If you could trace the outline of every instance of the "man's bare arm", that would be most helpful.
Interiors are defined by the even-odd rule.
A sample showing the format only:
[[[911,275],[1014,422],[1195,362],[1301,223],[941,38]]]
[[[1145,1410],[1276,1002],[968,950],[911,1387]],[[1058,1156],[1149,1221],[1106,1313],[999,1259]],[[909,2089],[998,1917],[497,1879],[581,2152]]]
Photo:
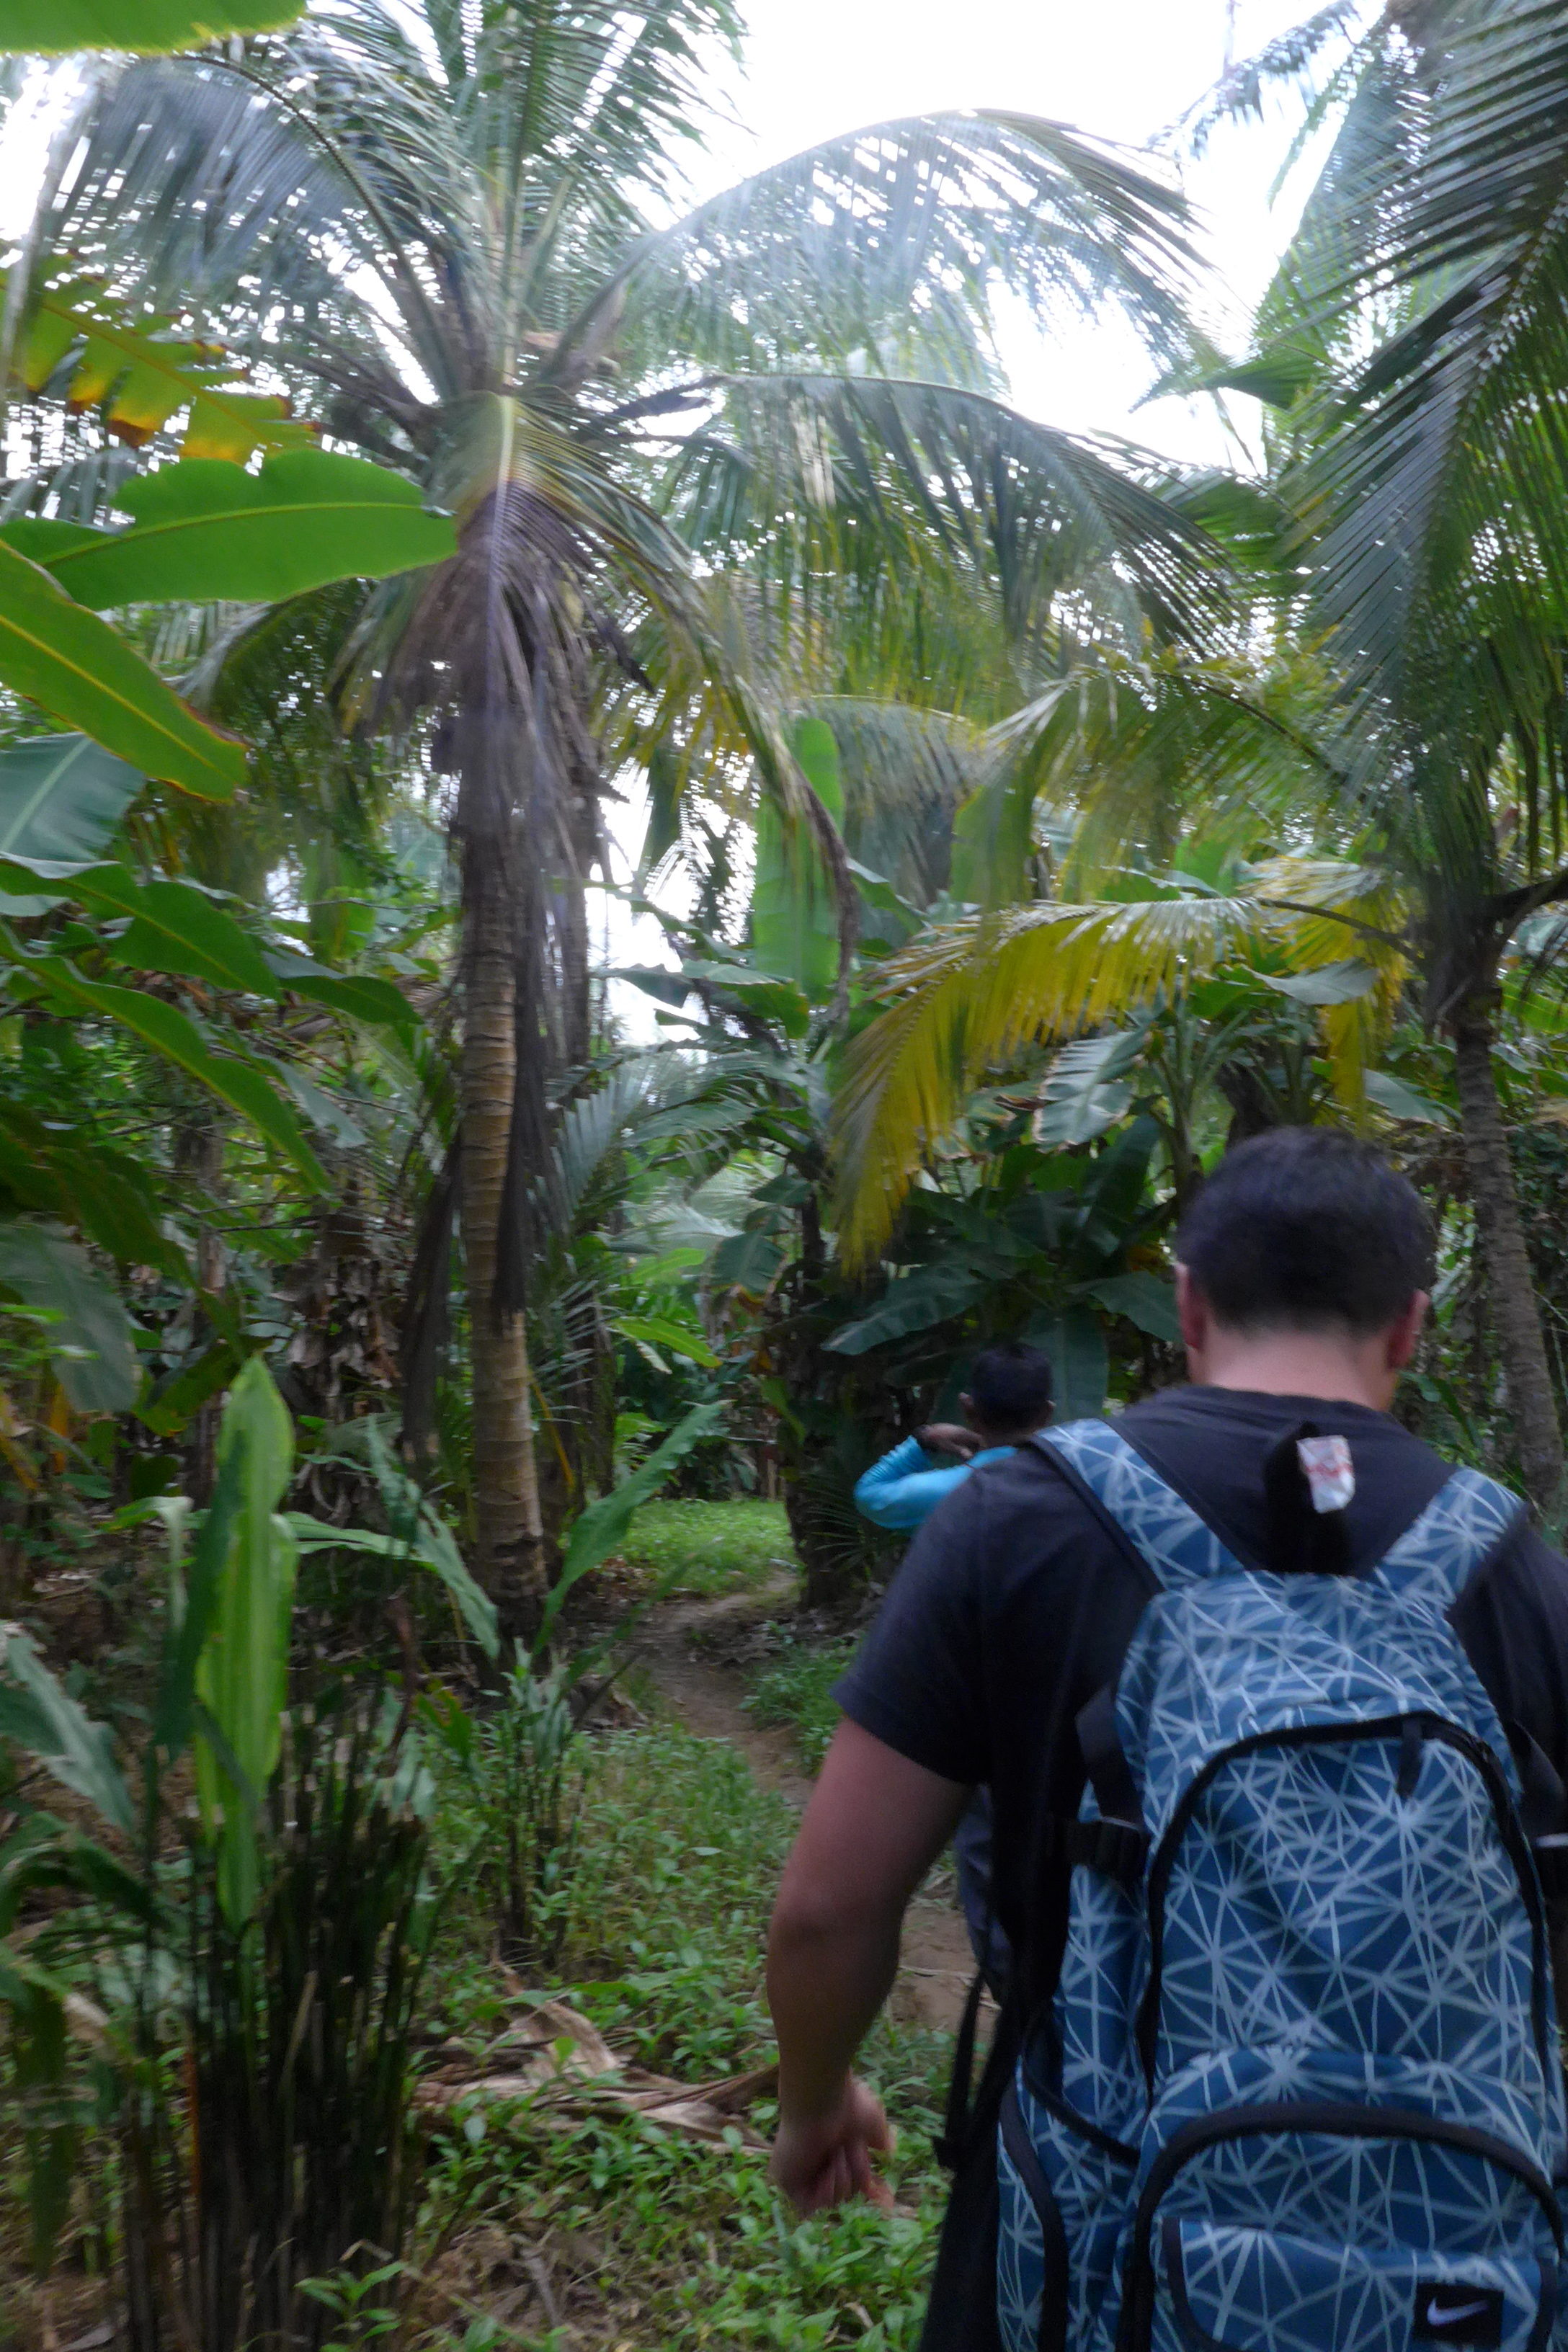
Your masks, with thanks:
[[[879,2195],[869,2155],[891,2143],[879,2104],[850,2074],[853,2058],[891,1986],[897,1964],[900,1924],[908,1901],[953,1831],[969,1791],[906,1759],[847,1720],[836,1732],[784,1874],[769,1935],[768,1992],[780,2051],[780,2119],[773,2174],[801,2211],[815,2210],[853,2194]]]

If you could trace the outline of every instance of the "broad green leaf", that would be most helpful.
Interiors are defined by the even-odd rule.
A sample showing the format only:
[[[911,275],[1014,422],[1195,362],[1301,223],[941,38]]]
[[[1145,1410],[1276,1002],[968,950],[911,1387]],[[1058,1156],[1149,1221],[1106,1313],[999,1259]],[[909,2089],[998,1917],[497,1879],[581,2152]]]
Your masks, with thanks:
[[[34,1309],[46,1309],[58,1318],[47,1331],[52,1367],[70,1403],[79,1412],[111,1413],[126,1411],[133,1403],[141,1383],[131,1324],[115,1289],[94,1271],[84,1250],[58,1225],[28,1218],[0,1220],[0,1286]]]
[[[258,949],[214,895],[190,882],[159,877],[142,882],[121,866],[103,863],[58,877],[29,861],[0,859],[0,884],[25,883],[30,870],[61,881],[64,895],[86,909],[131,918],[125,929],[102,940],[103,952],[114,961],[149,971],[202,978],[223,988],[274,998],[279,987]]]
[[[821,853],[803,822],[788,823],[771,800],[763,802],[758,812],[752,910],[751,953],[760,970],[793,982],[809,1001],[820,1001],[832,993],[839,970],[839,922],[837,894]],[[792,739],[795,757],[814,792],[836,824],[842,821],[844,804],[837,742],[829,725],[818,718],[797,719]]]
[[[113,534],[100,526],[74,523],[49,517],[20,516],[0,528],[0,542],[47,570],[61,556],[100,545]]]
[[[120,1264],[158,1265],[182,1282],[191,1281],[191,1270],[179,1246],[165,1235],[148,1204],[156,1195],[157,1177],[144,1162],[97,1142],[83,1143],[78,1131],[65,1130],[26,1105],[12,1102],[0,1124],[0,1185],[18,1209],[52,1217],[77,1226]]]
[[[727,1408],[721,1401],[698,1406],[684,1418],[631,1476],[607,1495],[587,1505],[571,1527],[560,1576],[548,1599],[535,1646],[543,1647],[571,1589],[613,1553],[624,1540],[636,1509],[656,1494],[681,1459],[722,1423]]]
[[[0,1731],[26,1747],[61,1785],[86,1798],[110,1825],[129,1834],[134,1823],[129,1790],[113,1759],[113,1737],[109,1726],[93,1721],[47,1669],[29,1638],[17,1628],[0,1626]]]
[[[448,1531],[442,1528],[445,1542],[436,1539],[434,1528],[442,1525],[432,1511],[422,1514],[418,1534],[409,1539],[353,1528],[338,1528],[302,1514],[289,1514],[288,1524],[301,1555],[332,1549],[354,1550],[400,1563],[427,1568],[447,1588],[470,1634],[489,1657],[499,1654],[499,1631],[495,1606],[465,1566]]]
[[[1084,1307],[1069,1307],[1062,1316],[1038,1319],[1026,1333],[1031,1343],[1047,1349],[1052,1362],[1055,1418],[1059,1422],[1100,1415],[1103,1412],[1109,1371],[1109,1359],[1104,1335],[1096,1318]]]
[[[866,1316],[839,1327],[824,1344],[830,1350],[853,1357],[887,1342],[938,1325],[973,1303],[984,1286],[984,1276],[960,1259],[920,1267],[890,1285],[883,1300]]]
[[[200,719],[124,640],[93,614],[74,603],[49,572],[0,544],[0,683],[83,732],[139,771],[209,799],[228,799],[247,775],[245,747]]]
[[[158,1434],[178,1434],[199,1407],[227,1386],[241,1358],[231,1339],[220,1339],[176,1374],[155,1395],[136,1404],[136,1417]]]
[[[268,948],[262,950],[263,959],[274,978],[285,990],[366,1024],[412,1028],[417,1025],[418,1015],[395,983],[378,977],[338,973],[312,958],[289,950]]]
[[[714,1251],[710,1271],[715,1287],[738,1289],[760,1297],[768,1288],[784,1261],[784,1249],[773,1234],[763,1229],[753,1229],[726,1237]]]
[[[452,519],[426,511],[419,488],[404,476],[363,459],[318,449],[273,453],[257,475],[222,458],[188,458],[131,480],[116,495],[116,504],[135,517],[131,528],[96,534],[92,541],[37,557],[79,603],[96,609],[149,600],[278,602],[345,577],[375,578],[446,561],[457,552]]]
[[[157,1917],[157,1892],[92,1840],[47,1813],[33,1813],[0,1848],[0,1937],[10,1933],[29,1893],[46,1886],[65,1887],[91,1897],[127,1918],[149,1924]],[[14,1699],[24,1714],[36,1704],[21,1690],[0,1688],[0,1715]],[[19,1743],[37,1749],[34,1741],[24,1738]],[[35,1728],[41,1727],[41,1717],[32,1718]]]
[[[160,55],[233,36],[276,30],[296,21],[302,8],[292,0],[0,0],[0,52],[55,56],[83,48]]]
[[[196,1722],[197,1672],[217,1614],[229,1556],[240,1514],[245,1462],[232,1450],[218,1465],[210,1505],[202,1519],[191,1552],[188,1574],[179,1572],[185,1514],[171,1528],[171,1588],[158,1696],[153,1721],[153,1738],[168,1766],[178,1760],[189,1744]]]
[[[26,958],[26,971],[68,1006],[92,1011],[121,1024],[243,1114],[320,1189],[326,1189],[325,1174],[304,1138],[295,1115],[257,1066],[232,1054],[210,1051],[194,1024],[179,1010],[145,992],[88,981],[64,959],[51,956]]]
[[[682,979],[702,981],[733,997],[745,1009],[763,1018],[776,1020],[789,1037],[805,1036],[811,1012],[805,993],[791,981],[752,970],[743,965],[716,962],[687,961],[682,964]]]
[[[340,1147],[351,1150],[363,1147],[368,1139],[365,1132],[335,1098],[294,1065],[274,1062],[272,1066],[293,1097],[305,1118],[318,1130],[329,1134]]]
[[[715,1368],[720,1360],[700,1332],[660,1317],[622,1317],[612,1321],[611,1328],[626,1338],[657,1348],[668,1349],[670,1352],[703,1368]]]
[[[0,856],[74,865],[100,858],[145,779],[142,773],[82,734],[27,738],[0,751]],[[32,894],[24,888],[22,896],[0,900],[0,915],[30,916],[45,912],[58,902],[59,893]]]
[[[1126,1318],[1152,1337],[1172,1342],[1179,1341],[1181,1334],[1172,1284],[1147,1271],[1134,1271],[1094,1284],[1088,1295],[1111,1312]]]
[[[1078,1146],[1097,1139],[1126,1113],[1131,1102],[1131,1088],[1125,1081],[1073,1091],[1044,1104],[1032,1123],[1035,1140],[1044,1149]]]
[[[1440,1105],[1392,1075],[1384,1072],[1373,1071],[1365,1074],[1364,1087],[1367,1097],[1387,1115],[1394,1118],[1438,1126],[1452,1124],[1451,1114]]]
[[[1354,1002],[1371,993],[1380,981],[1375,968],[1358,959],[1348,959],[1286,977],[1258,973],[1267,986],[1301,1003],[1313,1006],[1340,1004]]]
[[[219,1896],[231,1925],[241,1925],[253,1912],[260,1878],[253,1804],[266,1789],[280,1748],[297,1554],[289,1527],[276,1513],[291,1475],[293,1444],[290,1422],[262,1360],[256,1356],[238,1373],[225,1410],[217,1447],[219,1471],[231,1465],[236,1484],[235,1515],[216,1583],[210,1629],[194,1674],[196,1700],[208,1711],[217,1739],[197,1736],[195,1751],[197,1792],[204,1822],[219,1846]],[[232,1760],[244,1780],[237,1786]]]

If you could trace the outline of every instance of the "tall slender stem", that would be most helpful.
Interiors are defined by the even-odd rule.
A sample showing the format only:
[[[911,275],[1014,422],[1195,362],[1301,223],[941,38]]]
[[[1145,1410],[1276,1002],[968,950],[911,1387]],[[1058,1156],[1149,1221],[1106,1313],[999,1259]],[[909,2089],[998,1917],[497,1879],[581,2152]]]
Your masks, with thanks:
[[[1489,993],[1476,992],[1462,1004],[1452,1022],[1461,1124],[1479,1243],[1488,1279],[1489,1304],[1515,1425],[1524,1482],[1537,1507],[1547,1508],[1557,1495],[1564,1467],[1563,1444],[1493,1066],[1494,1012]]]

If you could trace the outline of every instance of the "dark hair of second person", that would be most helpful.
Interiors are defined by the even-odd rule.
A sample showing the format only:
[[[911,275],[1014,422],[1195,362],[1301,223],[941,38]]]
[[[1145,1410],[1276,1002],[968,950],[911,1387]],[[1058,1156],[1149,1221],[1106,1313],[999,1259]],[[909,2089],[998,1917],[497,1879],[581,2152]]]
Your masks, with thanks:
[[[1414,1294],[1431,1289],[1435,1251],[1430,1223],[1419,1195],[1374,1148],[1341,1130],[1324,1128],[1285,1128],[1254,1138],[1226,1154],[1182,1218],[1175,1252],[1218,1321],[1237,1330],[1345,1328],[1361,1336],[1384,1329],[1405,1311]]]
[[[1016,1339],[991,1346],[975,1357],[966,1385],[966,1401],[973,1421],[989,1433],[1026,1434],[1050,1418],[1053,1393],[1051,1360],[1043,1349]]]

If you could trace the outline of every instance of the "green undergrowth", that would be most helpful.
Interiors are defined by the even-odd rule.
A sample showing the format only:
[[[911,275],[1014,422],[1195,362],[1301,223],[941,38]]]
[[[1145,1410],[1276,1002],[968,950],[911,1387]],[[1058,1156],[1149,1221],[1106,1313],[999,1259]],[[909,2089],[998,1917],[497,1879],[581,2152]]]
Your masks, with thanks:
[[[931,2153],[951,2046],[947,2036],[884,2022],[868,2046],[864,2070],[883,2092],[900,2135],[889,2172],[900,2210],[889,2216],[863,2205],[795,2225],[765,2179],[765,2158],[732,2131],[722,2145],[683,2139],[636,2117],[546,2116],[525,2102],[462,2113],[433,2147],[420,2239],[452,2260],[500,2228],[556,2280],[560,2330],[524,2340],[552,2347],[600,2344],[621,2352],[692,2352],[699,2347],[860,2347],[886,2352],[915,2343],[941,2209],[941,2181]],[[691,2085],[759,2067],[773,2056],[762,1982],[765,1920],[795,1818],[781,1799],[757,1787],[739,1755],[726,1745],[663,1727],[595,1740],[583,1795],[576,1862],[550,1990],[587,2014],[624,2056]],[[506,2022],[477,1916],[447,1939],[436,1986],[442,2029],[478,2039]],[[765,2133],[773,2115],[765,2104],[751,2118]]]
[[[783,1504],[741,1497],[723,1501],[656,1500],[638,1508],[621,1550],[629,1563],[668,1582],[671,1594],[713,1597],[765,1584],[782,1570],[795,1571],[796,1562]]]
[[[752,1675],[746,1706],[759,1723],[790,1727],[805,1765],[813,1772],[818,1769],[840,1715],[830,1692],[846,1669],[858,1646],[857,1638],[847,1637],[815,1645],[791,1640],[783,1645],[770,1663]]]

